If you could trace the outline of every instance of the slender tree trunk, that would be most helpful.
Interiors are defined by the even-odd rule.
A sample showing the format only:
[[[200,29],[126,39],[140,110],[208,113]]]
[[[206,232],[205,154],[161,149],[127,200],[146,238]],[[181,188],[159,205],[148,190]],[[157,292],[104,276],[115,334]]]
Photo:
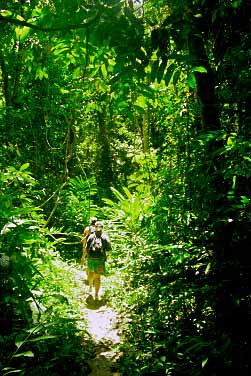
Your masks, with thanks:
[[[1,72],[0,76],[1,82],[1,88],[3,95],[5,103],[5,106],[7,106],[11,103],[10,102],[9,85],[8,74],[5,63],[5,59],[1,51],[0,52],[0,62]]]
[[[143,147],[143,152],[146,154],[150,153],[149,152],[149,121],[148,110],[144,115],[143,113],[142,124],[142,129]]]
[[[198,30],[192,32],[188,39],[189,52],[194,66],[201,66],[207,69],[207,73],[195,72],[196,79],[197,85],[197,96],[199,103],[201,107],[201,115],[202,129],[206,131],[217,130],[220,128],[219,114],[218,111],[217,101],[215,93],[215,78],[212,70],[209,63],[205,48],[203,39],[201,35],[200,36]]]
[[[99,128],[98,143],[99,148],[97,158],[97,167],[96,176],[98,188],[99,198],[107,197],[111,196],[111,192],[110,187],[114,184],[114,180],[112,163],[112,159],[110,143],[109,124],[105,116],[99,112],[98,115],[98,124]]]

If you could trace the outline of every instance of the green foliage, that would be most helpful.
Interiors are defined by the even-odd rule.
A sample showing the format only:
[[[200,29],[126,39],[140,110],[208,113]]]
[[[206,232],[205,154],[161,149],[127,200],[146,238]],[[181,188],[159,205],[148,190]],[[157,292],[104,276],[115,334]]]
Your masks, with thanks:
[[[83,320],[78,304],[80,291],[79,288],[79,276],[76,271],[76,265],[68,265],[64,262],[54,253],[48,253],[41,263],[40,261],[37,267],[39,272],[34,279],[36,283],[33,292],[33,300],[29,303],[32,314],[32,322],[29,328],[25,328],[17,333],[13,333],[13,339],[15,342],[15,351],[9,355],[3,370],[7,375],[8,369],[12,369],[12,373],[20,369],[20,375],[25,375],[33,372],[41,376],[48,372],[52,375],[66,374],[70,372],[75,375],[81,372],[85,373],[89,369],[86,360],[93,355],[93,344],[90,343],[89,337],[86,331],[86,324]],[[72,359],[74,356],[74,370],[72,370]],[[82,345],[86,341],[85,347]]]
[[[98,216],[99,209],[95,203],[96,191],[97,193],[96,185],[94,179],[85,180],[81,177],[76,177],[69,180],[68,183],[63,190],[60,199],[60,203],[57,209],[56,218],[57,225],[62,227],[57,227],[62,239],[58,246],[61,256],[63,256],[67,259],[78,259],[81,257],[82,247],[82,235],[84,227],[88,224],[91,216]],[[78,245],[78,247],[73,247],[73,245]]]
[[[70,232],[78,232],[83,230],[83,224],[89,223],[89,218],[96,215],[97,209],[95,203],[95,195],[97,190],[96,185],[93,179],[85,180],[81,177],[77,177],[70,179],[62,194],[62,200],[61,204],[62,208],[62,213],[60,213],[60,218],[65,229]]]
[[[211,274],[210,265],[212,256],[210,252],[185,244],[170,244],[166,247],[157,244],[153,244],[143,237],[138,235],[131,237],[123,237],[120,231],[120,245],[118,254],[123,255],[125,261],[117,262],[120,276],[123,282],[121,286],[120,306],[122,311],[127,316],[124,327],[126,342],[122,344],[121,348],[125,355],[121,361],[121,371],[126,374],[146,375],[150,372],[157,375],[172,374],[172,372],[178,372],[186,374],[199,374],[206,362],[206,357],[210,358],[214,353],[214,313],[214,290],[210,285]],[[184,365],[189,363],[191,367],[187,373]]]
[[[108,213],[111,218],[118,223],[120,223],[120,227],[128,232],[133,234],[138,232],[142,227],[142,223],[148,219],[151,215],[151,208],[153,204],[153,199],[150,193],[140,191],[138,192],[131,193],[127,187],[123,187],[123,193],[119,192],[119,191],[112,187],[111,189],[117,201],[115,201],[105,198],[104,201],[106,205],[109,205]]]
[[[0,186],[1,192],[0,206],[2,207],[0,250],[1,287],[0,321],[2,337],[0,354],[1,358],[1,371],[3,375],[18,373],[23,376],[34,372],[41,376],[49,372],[54,375],[70,372],[71,366],[70,358],[74,357],[76,366],[74,372],[86,372],[88,367],[84,360],[86,356],[90,356],[91,347],[87,347],[83,352],[82,343],[85,331],[85,325],[76,326],[76,322],[82,322],[80,310],[76,313],[79,296],[78,277],[73,271],[73,267],[69,266],[60,259],[55,248],[61,241],[61,235],[56,233],[53,229],[44,228],[44,221],[43,217],[33,203],[34,188],[36,183],[27,170],[30,165],[26,164],[17,169],[12,166],[1,172]]]
[[[247,356],[245,327],[249,309],[249,269],[245,250],[250,249],[250,70],[250,3],[242,1],[148,1],[144,3],[109,1],[109,2],[56,1],[10,2],[0,12],[0,121],[1,161],[3,168],[0,177],[1,278],[4,286],[1,304],[1,323],[6,332],[8,354],[16,341],[17,349],[6,372],[13,373],[20,367],[26,357],[29,375],[34,359],[41,365],[48,351],[56,347],[58,353],[48,361],[47,374],[59,373],[60,354],[76,356],[74,335],[67,334],[70,344],[62,346],[60,324],[68,334],[77,330],[67,316],[67,326],[59,320],[62,310],[71,315],[66,306],[56,304],[52,316],[58,326],[52,329],[49,314],[45,318],[44,326],[34,329],[27,299],[35,301],[34,288],[42,285],[46,293],[41,300],[49,311],[53,304],[52,291],[68,298],[72,293],[60,280],[61,270],[56,268],[52,254],[58,251],[69,258],[78,258],[82,228],[93,213],[106,220],[114,243],[112,254],[114,266],[121,268],[121,275],[124,279],[121,304],[129,314],[126,332],[130,340],[126,345],[123,372],[132,375],[154,374],[185,375],[228,373],[246,372]],[[41,273],[47,277],[48,286],[44,286]],[[37,341],[36,332],[43,337],[43,342]],[[61,373],[69,374],[69,363]],[[215,314],[218,319],[218,327],[213,326]],[[229,312],[235,312],[236,318],[229,318]],[[26,340],[30,333],[34,343]],[[235,332],[233,322],[239,325]]]

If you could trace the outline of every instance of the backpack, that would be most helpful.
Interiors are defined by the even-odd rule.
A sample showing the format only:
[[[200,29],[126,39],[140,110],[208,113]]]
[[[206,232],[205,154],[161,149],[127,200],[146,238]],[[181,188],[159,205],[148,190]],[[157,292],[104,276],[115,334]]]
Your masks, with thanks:
[[[87,252],[88,258],[93,259],[106,260],[105,244],[105,239],[101,234],[101,237],[97,237],[95,233],[91,234],[90,234],[87,240]]]
[[[83,234],[83,238],[87,240],[86,241],[88,240],[89,236],[95,232],[95,227],[94,225],[90,225],[86,227],[85,228]]]

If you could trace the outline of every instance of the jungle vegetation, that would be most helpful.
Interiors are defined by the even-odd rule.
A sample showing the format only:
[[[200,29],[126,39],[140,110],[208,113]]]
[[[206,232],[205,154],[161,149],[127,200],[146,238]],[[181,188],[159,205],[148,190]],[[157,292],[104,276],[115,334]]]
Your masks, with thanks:
[[[74,298],[74,280],[70,284],[72,269],[78,267],[81,254],[81,234],[91,215],[96,215],[104,221],[113,243],[112,270],[119,275],[122,283],[113,297],[127,317],[121,369],[124,375],[191,375],[250,375],[250,348],[248,330],[250,319],[250,273],[249,254],[251,247],[250,179],[251,153],[251,80],[250,61],[251,57],[250,0],[32,0],[0,1],[0,191],[0,267],[1,289],[0,314],[0,374],[19,374],[25,376],[84,375],[91,346],[84,329],[75,325],[81,314],[68,303]]]

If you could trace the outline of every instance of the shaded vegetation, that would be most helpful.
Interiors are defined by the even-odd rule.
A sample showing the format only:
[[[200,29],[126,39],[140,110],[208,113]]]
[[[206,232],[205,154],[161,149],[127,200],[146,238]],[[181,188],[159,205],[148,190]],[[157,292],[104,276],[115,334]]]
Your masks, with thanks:
[[[93,214],[104,221],[113,246],[109,261],[109,274],[116,274],[117,286],[108,293],[111,303],[120,307],[124,339],[119,348],[123,353],[120,366],[123,375],[220,375],[224,373],[245,376],[250,373],[250,348],[247,328],[250,318],[250,267],[249,260],[250,240],[250,50],[250,1],[165,0],[153,1],[35,1],[0,2],[0,153],[1,161],[0,184],[0,265],[1,291],[0,314],[0,368],[2,374],[39,375],[89,374],[87,362],[93,354],[93,344],[86,331],[86,322],[78,308],[79,290],[77,278],[82,249],[81,232]]]

